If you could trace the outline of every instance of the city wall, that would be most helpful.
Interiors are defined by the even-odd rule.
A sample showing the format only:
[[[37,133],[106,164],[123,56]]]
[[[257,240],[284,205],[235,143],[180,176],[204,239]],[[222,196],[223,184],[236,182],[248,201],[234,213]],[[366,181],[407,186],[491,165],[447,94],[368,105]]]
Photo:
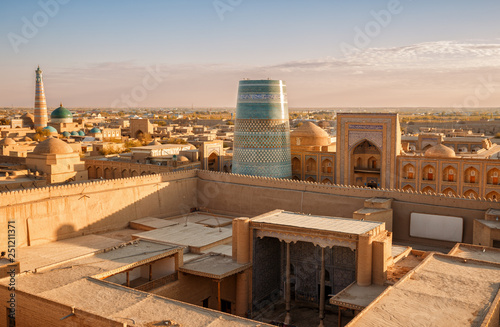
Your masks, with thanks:
[[[187,213],[193,208],[237,216],[250,217],[277,209],[321,215],[352,218],[353,212],[363,207],[365,200],[374,197],[392,198],[394,215],[393,226],[394,240],[439,245],[453,244],[409,237],[410,214],[414,212],[462,217],[464,221],[464,242],[472,244],[473,219],[484,219],[485,211],[490,208],[500,209],[500,203],[484,199],[472,200],[458,197],[438,196],[392,190],[362,188],[269,178],[255,177],[204,171],[187,171],[46,187],[0,193],[0,227],[4,232],[0,232],[0,250],[7,250],[9,221],[15,221],[10,227],[16,230],[17,246],[34,245],[89,234],[113,230],[127,227],[130,221],[149,216],[172,216]]]
[[[4,252],[7,248],[7,229],[16,229],[17,247],[32,245],[94,233],[107,231],[127,227],[130,220],[151,216],[164,216],[177,215],[188,212],[195,204],[192,199],[196,197],[196,187],[197,183],[196,170],[183,172],[80,183],[31,189],[0,193],[0,229],[5,232],[0,232],[0,249]],[[8,222],[15,221],[14,225]]]
[[[464,229],[463,242],[472,243],[473,219],[484,219],[484,215],[487,209],[492,208],[500,209],[500,203],[484,199],[474,200],[458,197],[428,195],[417,192],[407,192],[384,189],[376,189],[315,183],[271,178],[255,177],[204,171],[198,171],[198,201],[199,205],[213,211],[230,215],[250,217],[277,209],[310,214],[352,218],[353,212],[363,207],[365,200],[373,197],[392,198],[393,202],[392,206],[394,214],[393,223],[394,239],[398,241],[412,242],[435,245],[453,245],[454,243],[443,242],[410,237],[410,214],[414,212],[461,217],[464,219]]]

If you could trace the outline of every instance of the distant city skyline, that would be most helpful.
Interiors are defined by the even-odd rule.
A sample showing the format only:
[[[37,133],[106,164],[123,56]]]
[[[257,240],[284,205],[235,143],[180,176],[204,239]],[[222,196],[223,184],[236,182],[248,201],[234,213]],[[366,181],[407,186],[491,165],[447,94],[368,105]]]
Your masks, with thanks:
[[[449,0],[441,2],[401,0],[318,1],[280,0],[131,1],[30,0],[26,1],[3,1],[0,5],[1,54],[0,107],[34,107],[35,71],[38,65],[43,70],[47,105],[52,108],[62,102],[69,107],[235,107],[238,81],[244,78],[259,79],[281,79],[287,82],[289,107],[416,107],[500,107],[500,40],[497,14],[500,8],[500,3],[492,0],[483,1],[479,4],[465,0]]]

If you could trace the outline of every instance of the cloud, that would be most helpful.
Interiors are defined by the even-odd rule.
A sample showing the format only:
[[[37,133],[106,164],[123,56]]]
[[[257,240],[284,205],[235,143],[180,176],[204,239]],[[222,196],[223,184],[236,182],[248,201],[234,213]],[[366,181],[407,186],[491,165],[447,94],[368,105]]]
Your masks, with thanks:
[[[440,41],[436,42],[428,42],[399,47],[377,48],[370,48],[359,52],[345,58],[349,61],[360,61],[364,62],[369,66],[374,66],[383,67],[387,66],[400,67],[408,69],[435,68],[474,68],[483,67],[500,66],[500,43],[473,41],[466,42],[450,41]]]
[[[267,66],[264,67],[267,69],[274,69],[291,71],[294,70],[326,70],[342,68],[351,67],[361,67],[366,65],[360,62],[351,62],[346,60],[336,59],[331,57],[327,57],[328,58],[296,61],[285,62],[285,63]]]
[[[158,87],[148,92],[148,97],[139,104],[145,106],[235,106],[238,80],[245,78],[270,78],[286,80],[289,93],[290,107],[323,106],[452,106],[475,92],[482,78],[492,78],[491,87],[500,90],[500,43],[499,39],[491,41],[480,40],[427,42],[396,47],[370,48],[351,56],[314,58],[281,62],[264,65],[255,65],[244,63],[193,63],[173,64],[165,62],[147,64],[133,61],[89,63],[43,71],[47,98],[51,105],[57,105],[61,99],[69,106],[101,106],[105,107],[124,94],[130,94],[136,85],[141,85],[149,67],[157,67],[162,80]],[[24,93],[13,99],[14,87],[0,89],[0,98],[9,99],[7,104],[18,102],[28,105],[32,104],[33,80],[29,80],[15,89],[22,89]],[[500,104],[500,91],[495,91],[488,98],[481,102],[481,106],[490,106]]]

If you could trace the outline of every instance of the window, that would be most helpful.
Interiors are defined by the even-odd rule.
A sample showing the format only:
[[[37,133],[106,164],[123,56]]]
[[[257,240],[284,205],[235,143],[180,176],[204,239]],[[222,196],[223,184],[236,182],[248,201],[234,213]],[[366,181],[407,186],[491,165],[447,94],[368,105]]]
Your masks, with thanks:
[[[453,182],[454,180],[454,171],[453,169],[449,169],[448,172],[448,180],[449,182]]]
[[[409,165],[411,166],[407,166],[406,174],[406,178],[409,179],[414,179],[414,170],[413,166]]]

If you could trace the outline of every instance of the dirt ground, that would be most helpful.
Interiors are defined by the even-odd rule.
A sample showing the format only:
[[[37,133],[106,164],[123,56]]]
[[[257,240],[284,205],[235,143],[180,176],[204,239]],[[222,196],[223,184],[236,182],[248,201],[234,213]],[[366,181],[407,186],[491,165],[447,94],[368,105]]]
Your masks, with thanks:
[[[309,305],[302,305],[299,303],[292,303],[291,314],[292,322],[291,326],[300,327],[310,327],[319,325],[319,313],[318,308],[314,308]],[[280,302],[274,304],[274,310],[268,310],[257,320],[267,323],[278,325],[279,322],[283,322],[285,317],[285,306],[284,302]],[[338,316],[335,310],[326,309],[325,312],[324,326],[333,327],[338,325]],[[353,317],[352,313],[343,311],[342,316],[342,326],[345,326]]]

